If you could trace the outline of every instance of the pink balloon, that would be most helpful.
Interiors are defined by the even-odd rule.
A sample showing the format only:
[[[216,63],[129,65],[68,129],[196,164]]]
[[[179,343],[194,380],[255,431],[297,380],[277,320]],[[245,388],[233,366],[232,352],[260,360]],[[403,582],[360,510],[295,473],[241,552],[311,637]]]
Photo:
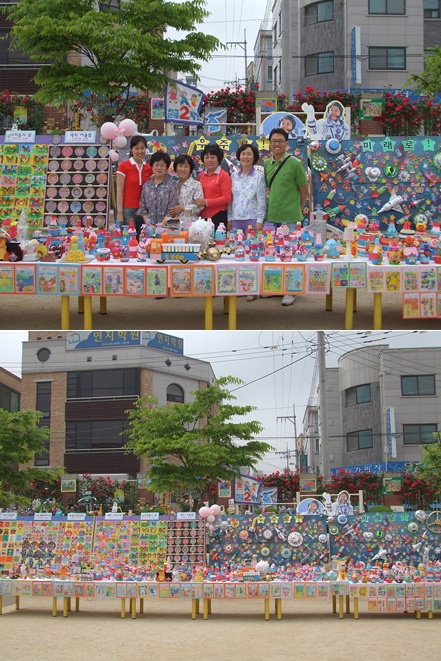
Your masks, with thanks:
[[[106,122],[101,126],[100,130],[101,136],[107,139],[112,140],[117,137],[118,133],[118,127],[112,122]]]
[[[209,531],[212,532],[214,532],[215,529],[213,525],[210,525],[209,527]]]
[[[114,150],[110,150],[109,153],[110,160],[113,162],[115,162],[119,160],[119,156],[118,152]]]
[[[215,516],[219,515],[220,511],[220,506],[216,504],[215,504],[210,507],[210,509],[211,513]]]
[[[127,142],[127,141],[126,137],[122,135],[118,135],[113,141],[113,145],[118,148],[122,148],[126,146]]]
[[[137,125],[133,120],[129,119],[124,119],[119,123],[118,127],[121,132],[126,136],[131,136],[135,133],[137,129]]]
[[[201,507],[199,510],[199,515],[203,518],[207,518],[210,514],[211,513],[209,508],[207,507]]]
[[[210,513],[207,518],[207,520],[209,523],[213,523],[215,521],[215,517],[214,515]]]

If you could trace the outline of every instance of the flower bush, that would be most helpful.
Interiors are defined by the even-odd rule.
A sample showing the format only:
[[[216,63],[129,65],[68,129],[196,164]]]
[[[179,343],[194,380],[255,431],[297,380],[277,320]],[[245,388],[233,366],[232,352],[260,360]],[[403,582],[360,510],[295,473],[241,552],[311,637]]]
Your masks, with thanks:
[[[119,503],[122,510],[127,512],[130,508],[133,512],[137,511],[137,480],[130,481],[124,480],[120,481],[102,477],[93,478],[88,474],[83,474],[82,479],[78,482],[77,489],[79,499],[85,496],[88,491],[90,495],[96,499],[94,503],[98,509],[102,505],[103,512],[110,511],[112,505],[114,500],[114,494],[117,489],[121,489],[124,493],[124,501]]]
[[[417,102],[410,99],[404,94],[394,94],[390,92],[386,92],[384,96],[384,109],[382,115],[376,119],[380,120],[383,124],[384,131],[386,135],[417,135],[420,131],[423,122],[422,113],[424,102]]]
[[[35,130],[37,134],[42,134],[44,127],[44,106],[29,95],[21,95],[16,92],[11,92],[8,90],[2,90],[0,93],[0,131],[4,134],[4,130],[2,126],[3,120],[8,118],[14,123],[14,109],[17,107],[25,107],[27,110],[27,119],[26,123],[17,123],[18,129]]]
[[[138,126],[138,132],[148,132],[149,128],[150,110],[150,98],[146,95],[130,96],[128,101],[125,96],[119,96],[113,103],[94,93],[91,93],[90,97],[84,97],[74,105],[74,116],[79,110],[83,117],[89,116],[93,123],[100,127],[105,121],[113,121],[119,115],[132,119]]]
[[[383,500],[383,474],[367,472],[353,473],[340,469],[337,473],[333,474],[329,482],[325,484],[324,491],[331,493],[338,493],[343,490],[353,493],[363,490],[364,494],[364,499],[368,504],[382,504]]]
[[[277,487],[277,502],[292,503],[296,502],[296,494],[299,490],[299,476],[298,474],[287,469],[263,476],[257,477],[264,487]],[[323,480],[322,476],[317,476],[317,492],[320,493],[323,491]]]
[[[403,485],[400,494],[406,504],[413,505],[421,509],[428,509],[430,504],[434,501],[436,492],[434,480],[419,476],[415,473],[404,473],[403,478]]]

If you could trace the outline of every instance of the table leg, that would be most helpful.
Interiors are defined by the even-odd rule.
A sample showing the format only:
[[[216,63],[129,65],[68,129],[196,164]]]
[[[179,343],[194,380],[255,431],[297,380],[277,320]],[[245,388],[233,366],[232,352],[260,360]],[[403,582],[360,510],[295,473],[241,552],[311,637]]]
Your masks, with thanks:
[[[196,600],[196,613],[199,614],[200,612],[200,601],[198,597]]]
[[[136,619],[136,598],[130,598],[131,613],[131,617],[132,619]]]
[[[0,593],[0,615],[2,615],[2,596]]]
[[[78,299],[78,314],[83,314],[84,312],[84,298],[83,296],[79,296]]]
[[[70,325],[69,304],[69,296],[61,296],[61,330],[69,330]]]
[[[358,620],[359,618],[359,608],[358,597],[354,597],[354,619]]]
[[[53,597],[52,604],[52,615],[53,617],[57,617],[57,598],[55,597]]]
[[[421,619],[421,611],[416,611],[416,617],[417,619]]]
[[[121,600],[121,619],[125,619],[126,617],[126,605],[125,600],[123,597]]]
[[[211,599],[208,599],[208,614],[211,614],[212,610],[212,603]]]
[[[224,314],[229,314],[229,297],[225,296],[224,295],[223,302],[223,310]]]
[[[382,330],[382,293],[374,293],[374,305],[373,326],[373,330]]]
[[[140,613],[143,614],[144,612],[144,598],[140,598]]]
[[[332,311],[333,307],[333,290],[331,289],[330,293],[326,295],[326,301],[325,310],[328,311]]]
[[[346,595],[346,614],[350,614],[350,599],[349,595]]]
[[[430,610],[428,612],[428,619],[433,619],[433,612],[434,611]]]
[[[353,288],[348,288],[346,291],[346,296],[345,319],[345,330],[352,330],[353,328],[354,299],[354,295],[355,291]]]
[[[204,598],[203,603],[203,619],[206,620],[208,619],[209,609],[209,599]]]
[[[269,621],[270,617],[270,600],[269,598],[265,598],[264,601],[264,613],[265,621]]]
[[[339,619],[343,619],[344,615],[344,608],[343,595],[339,595]]]
[[[192,620],[195,620],[196,618],[198,609],[197,606],[199,602],[199,600],[197,599],[192,599]]]
[[[212,296],[209,296],[205,297],[205,330],[213,330],[213,298]]]
[[[354,314],[357,310],[357,289],[354,289],[354,304],[353,308]]]
[[[100,314],[104,315],[107,314],[107,297],[105,296],[101,296],[100,299]]]
[[[20,608],[20,596],[16,596],[15,598],[16,610],[19,610]]]
[[[68,611],[71,612],[71,597],[68,597]]]
[[[64,597],[63,600],[63,617],[66,618],[68,617],[68,603],[69,599],[66,597]]]
[[[81,598],[77,597],[75,599],[75,612],[79,612],[80,610],[80,599]]]
[[[336,607],[336,595],[332,595],[332,613],[336,614],[335,613],[337,612]]]
[[[278,620],[281,620],[282,618],[282,600],[281,598],[277,598],[275,599],[276,605],[276,616]]]
[[[237,300],[236,296],[229,296],[229,313],[228,326],[229,330],[237,330]]]
[[[90,296],[85,296],[84,299],[84,330],[92,330],[92,297]]]

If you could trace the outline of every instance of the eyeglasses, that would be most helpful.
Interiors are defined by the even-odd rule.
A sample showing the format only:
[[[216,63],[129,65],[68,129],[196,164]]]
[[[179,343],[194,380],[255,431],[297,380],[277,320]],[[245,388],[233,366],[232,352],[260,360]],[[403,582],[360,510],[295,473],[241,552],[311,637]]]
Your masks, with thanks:
[[[283,144],[287,141],[282,139],[280,140],[273,140],[273,138],[270,142],[270,144]]]

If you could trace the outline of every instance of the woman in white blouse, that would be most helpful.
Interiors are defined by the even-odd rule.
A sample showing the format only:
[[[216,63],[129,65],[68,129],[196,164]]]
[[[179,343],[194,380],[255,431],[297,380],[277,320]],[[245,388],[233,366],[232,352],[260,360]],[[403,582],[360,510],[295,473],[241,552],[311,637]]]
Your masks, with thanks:
[[[237,157],[240,163],[240,168],[231,175],[232,187],[232,199],[228,208],[228,229],[240,229],[246,234],[250,225],[253,231],[258,231],[262,229],[266,213],[266,188],[263,168],[256,165],[260,158],[258,149],[253,145],[244,143],[237,151]]]
[[[174,159],[173,168],[179,178],[178,186],[179,194],[179,203],[171,208],[171,213],[175,216],[179,216],[182,229],[188,229],[192,222],[198,218],[201,209],[195,203],[195,199],[199,198],[203,196],[202,184],[191,176],[195,166],[193,159],[187,154],[181,154]]]

